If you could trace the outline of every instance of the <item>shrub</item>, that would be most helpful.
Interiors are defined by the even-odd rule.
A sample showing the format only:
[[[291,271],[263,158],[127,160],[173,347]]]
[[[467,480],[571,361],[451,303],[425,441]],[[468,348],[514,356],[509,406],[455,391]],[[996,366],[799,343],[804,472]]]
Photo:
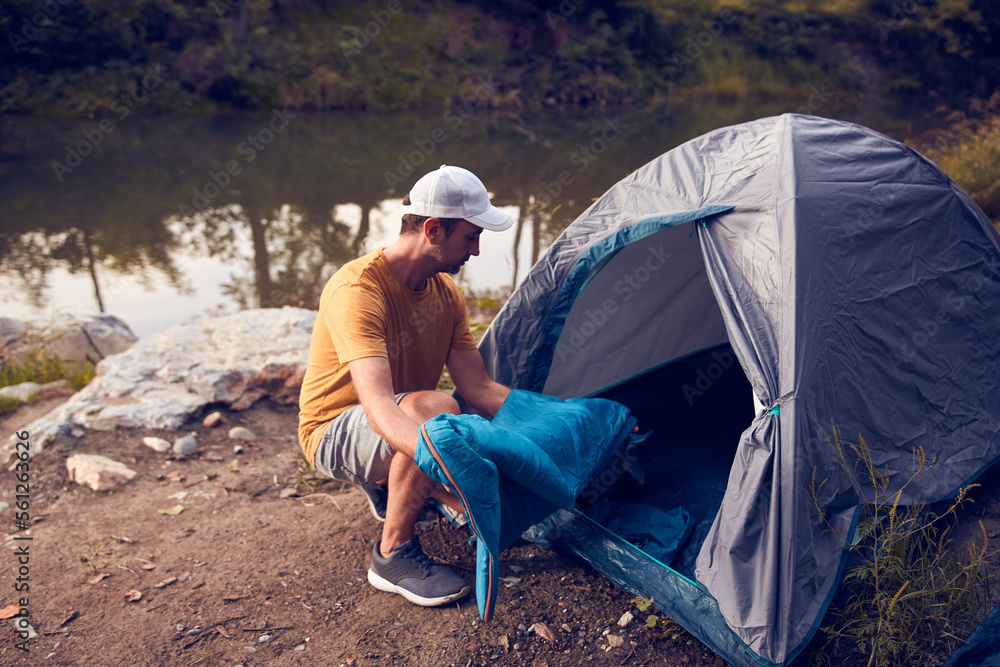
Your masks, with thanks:
[[[844,600],[840,608],[832,608],[827,618],[832,624],[820,629],[826,641],[814,656],[814,664],[829,665],[842,639],[853,643],[866,657],[868,666],[935,665],[957,648],[989,607],[995,577],[987,572],[987,534],[980,520],[981,544],[974,538],[960,547],[951,543],[951,532],[960,506],[971,501],[967,494],[977,484],[961,488],[945,510],[939,514],[921,500],[918,492],[912,505],[900,505],[900,500],[935,463],[920,447],[913,451],[912,465],[901,488],[891,491],[889,470],[879,468],[863,438],[856,444],[845,443],[836,428],[831,440],[835,460],[862,498],[862,513],[853,536],[843,535],[851,560],[844,581]],[[824,481],[816,482],[815,471],[810,485],[806,489],[819,520],[833,529],[821,507]]]
[[[996,225],[1000,226],[1000,91],[996,91],[989,100],[973,100],[968,113],[954,112],[949,116],[950,126],[932,137],[914,143],[914,147],[933,161],[953,180],[970,195]]]

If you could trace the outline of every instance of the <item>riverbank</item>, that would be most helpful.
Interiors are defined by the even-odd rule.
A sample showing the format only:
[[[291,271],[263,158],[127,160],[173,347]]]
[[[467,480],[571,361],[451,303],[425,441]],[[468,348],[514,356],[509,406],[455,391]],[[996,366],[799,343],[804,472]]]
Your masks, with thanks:
[[[563,1],[536,3],[443,0],[414,4],[398,0],[344,4],[267,2],[159,3],[153,1],[51,4],[41,10],[33,0],[13,0],[0,7],[0,25],[6,25],[10,48],[0,55],[0,112],[105,117],[113,124],[136,112],[181,111],[214,112],[247,109],[334,110],[541,110],[622,109],[636,106],[689,104],[693,101],[774,100],[885,95],[925,106],[964,108],[967,98],[988,97],[1000,82],[1000,60],[993,44],[1000,29],[1000,10],[993,6],[938,7],[935,3],[888,4],[879,0],[842,0],[817,6],[773,0],[686,0],[671,3]]]
[[[4,536],[5,553],[29,543],[30,595],[25,596],[33,636],[22,653],[14,619],[0,628],[0,663],[68,665],[197,664],[292,665],[307,662],[358,667],[388,667],[664,664],[717,667],[720,660],[676,625],[664,632],[645,628],[644,618],[627,594],[585,565],[520,541],[504,552],[501,573],[504,585],[493,622],[481,623],[472,598],[441,608],[419,608],[371,588],[365,580],[369,551],[380,530],[359,490],[329,481],[321,485],[302,465],[296,438],[297,408],[264,399],[243,412],[221,408],[222,424],[204,427],[200,413],[176,429],[83,430],[56,440],[30,460],[30,528]],[[475,555],[468,533],[429,513],[418,526],[426,552],[474,581]],[[113,490],[99,492],[66,480],[66,459],[80,453],[102,455],[126,464],[136,477]],[[0,419],[0,434],[15,434],[66,400],[64,396],[47,398]],[[150,436],[170,440],[193,432],[199,447],[184,458],[155,451],[142,442]],[[12,557],[0,561],[0,578],[11,581],[18,565]],[[251,430],[253,440],[232,441],[227,434],[234,425]],[[11,590],[0,596],[0,609],[20,601]],[[627,611],[635,618],[619,624]]]

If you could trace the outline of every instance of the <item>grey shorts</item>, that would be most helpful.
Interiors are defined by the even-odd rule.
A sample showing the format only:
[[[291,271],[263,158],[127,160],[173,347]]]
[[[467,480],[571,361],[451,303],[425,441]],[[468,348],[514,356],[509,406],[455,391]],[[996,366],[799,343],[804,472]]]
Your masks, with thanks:
[[[347,409],[328,424],[315,453],[315,469],[330,478],[354,484],[379,482],[388,478],[390,463],[395,451],[388,442],[373,429],[361,405],[356,405]],[[397,405],[410,392],[395,395]]]

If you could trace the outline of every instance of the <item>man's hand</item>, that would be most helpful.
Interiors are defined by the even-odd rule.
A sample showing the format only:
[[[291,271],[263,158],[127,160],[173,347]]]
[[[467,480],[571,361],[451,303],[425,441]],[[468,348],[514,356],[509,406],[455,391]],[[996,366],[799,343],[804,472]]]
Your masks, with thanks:
[[[453,382],[461,396],[476,410],[491,419],[500,408],[510,392],[509,388],[490,379],[486,371],[481,355],[477,349],[467,350],[452,349],[445,361]]]

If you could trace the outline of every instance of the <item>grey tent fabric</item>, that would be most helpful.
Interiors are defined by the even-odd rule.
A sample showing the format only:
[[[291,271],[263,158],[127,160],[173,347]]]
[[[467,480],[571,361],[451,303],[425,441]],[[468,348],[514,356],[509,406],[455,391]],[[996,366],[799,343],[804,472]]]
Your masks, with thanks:
[[[653,370],[729,343],[761,408],[736,442],[724,496],[696,557],[695,584],[719,624],[735,637],[688,628],[733,664],[790,664],[813,635],[838,585],[844,564],[843,539],[818,524],[805,489],[814,471],[825,480],[823,510],[843,535],[852,533],[860,503],[869,493],[838,474],[826,436],[836,427],[852,440],[863,435],[879,465],[889,468],[897,488],[905,479],[916,447],[938,459],[922,488],[925,501],[945,499],[1000,457],[1000,236],[977,206],[932,163],[905,146],[865,127],[790,113],[718,130],[667,152],[611,188],[557,239],[494,321],[479,347],[492,377],[511,386],[567,397],[597,395]],[[576,540],[571,548],[601,569],[601,556],[587,553],[587,540]],[[680,576],[667,565],[640,576]],[[625,582],[641,592],[642,581]]]

